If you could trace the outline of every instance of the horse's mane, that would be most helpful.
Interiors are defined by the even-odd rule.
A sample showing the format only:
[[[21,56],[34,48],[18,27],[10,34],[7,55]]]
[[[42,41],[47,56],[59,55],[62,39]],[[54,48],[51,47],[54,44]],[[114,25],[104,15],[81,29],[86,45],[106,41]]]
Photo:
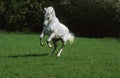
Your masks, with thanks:
[[[53,15],[56,15],[55,12],[54,8],[50,6],[50,7],[47,8],[48,11],[52,12]]]

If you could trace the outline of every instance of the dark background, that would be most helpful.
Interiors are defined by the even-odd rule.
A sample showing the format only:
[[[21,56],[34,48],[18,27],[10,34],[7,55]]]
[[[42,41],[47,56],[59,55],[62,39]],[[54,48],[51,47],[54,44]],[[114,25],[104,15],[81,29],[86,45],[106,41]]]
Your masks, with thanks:
[[[120,13],[119,15],[120,9],[120,4],[119,0],[0,0],[0,30],[5,31],[19,32],[34,33],[40,33],[42,29],[43,17],[44,10],[42,9],[45,7],[52,6],[55,8],[56,14],[60,21],[61,22],[67,26],[76,36],[93,37],[119,37],[120,35]]]

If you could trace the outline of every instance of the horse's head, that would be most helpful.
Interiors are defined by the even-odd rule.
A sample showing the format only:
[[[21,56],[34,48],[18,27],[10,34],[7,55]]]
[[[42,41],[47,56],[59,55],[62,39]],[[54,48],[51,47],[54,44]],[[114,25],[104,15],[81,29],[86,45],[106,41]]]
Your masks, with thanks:
[[[48,23],[52,20],[55,15],[55,12],[53,7],[46,7],[48,8],[44,8],[45,12],[44,17],[44,25],[48,25]]]
[[[45,18],[45,20],[52,20],[52,18],[55,14],[54,8],[52,7],[46,7],[48,8],[44,8],[45,12],[44,16]]]

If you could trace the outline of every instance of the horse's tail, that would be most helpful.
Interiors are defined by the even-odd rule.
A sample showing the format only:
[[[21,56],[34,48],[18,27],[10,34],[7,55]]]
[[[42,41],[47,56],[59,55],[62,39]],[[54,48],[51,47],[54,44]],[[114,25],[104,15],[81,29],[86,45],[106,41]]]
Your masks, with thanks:
[[[68,36],[68,40],[70,43],[71,45],[74,41],[75,37],[73,33],[69,33]]]

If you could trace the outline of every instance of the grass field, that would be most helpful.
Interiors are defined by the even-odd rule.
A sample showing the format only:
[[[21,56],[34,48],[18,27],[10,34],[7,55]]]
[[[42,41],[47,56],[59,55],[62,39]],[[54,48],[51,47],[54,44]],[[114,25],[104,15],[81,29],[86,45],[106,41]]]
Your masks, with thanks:
[[[99,39],[95,38],[76,38],[74,44],[72,45],[67,44],[60,57],[61,58],[57,58],[54,56],[48,56],[51,50],[46,45],[43,47],[42,48],[39,44],[39,35],[35,34],[21,34],[0,32],[0,78],[120,78],[120,41],[119,39],[111,38],[103,38]],[[45,37],[44,42],[46,42],[46,38],[48,37]]]

